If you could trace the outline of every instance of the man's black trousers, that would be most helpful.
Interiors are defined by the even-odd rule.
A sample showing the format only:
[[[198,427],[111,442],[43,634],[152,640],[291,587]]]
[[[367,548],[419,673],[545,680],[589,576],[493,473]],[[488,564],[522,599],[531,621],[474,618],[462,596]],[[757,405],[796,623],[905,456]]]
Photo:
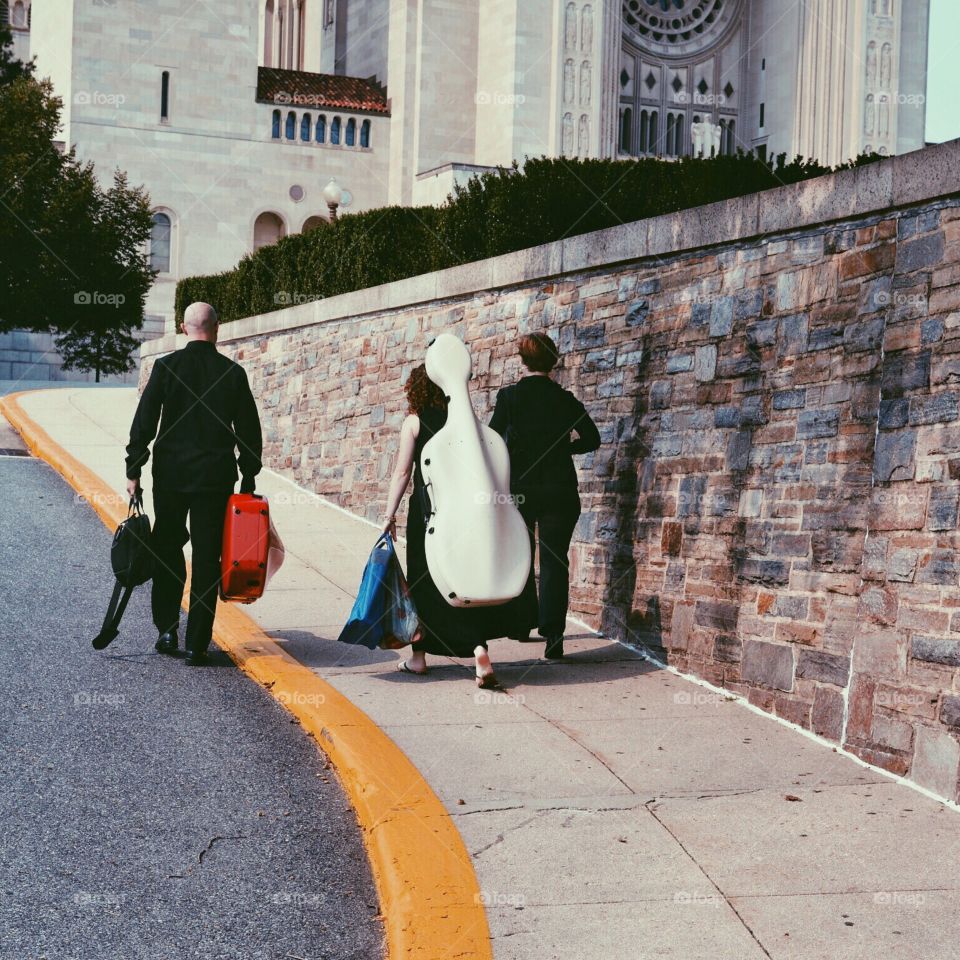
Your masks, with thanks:
[[[192,543],[192,572],[185,644],[187,651],[205,651],[210,644],[218,594],[222,542],[226,505],[232,489],[221,492],[188,492],[154,489],[155,521],[153,538],[156,561],[152,587],[152,612],[155,625],[160,633],[177,629],[186,576],[183,548],[189,538]]]

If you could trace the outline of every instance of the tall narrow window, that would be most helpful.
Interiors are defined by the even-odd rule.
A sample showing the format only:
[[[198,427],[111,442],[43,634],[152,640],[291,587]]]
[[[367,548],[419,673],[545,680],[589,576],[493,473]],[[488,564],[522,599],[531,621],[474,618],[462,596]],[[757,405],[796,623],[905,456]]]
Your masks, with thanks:
[[[274,109],[272,116],[272,137],[275,139],[280,139],[281,135],[281,111],[278,109]]]
[[[638,154],[644,154],[648,152],[649,148],[649,114],[647,110],[642,110],[640,117],[640,125],[638,149]]]
[[[765,125],[765,103],[761,102],[759,109],[759,127],[762,129]]]
[[[355,146],[356,136],[356,122],[354,118],[351,118],[347,120],[345,135],[345,142],[346,146],[351,147]]]
[[[736,155],[735,120],[730,119],[727,124],[728,150],[726,151],[731,155]]]
[[[27,28],[27,18],[26,9],[22,0],[17,0],[13,5],[12,14],[10,18],[10,22],[13,27],[23,29]]]
[[[168,215],[162,212],[158,212],[153,215],[153,222],[150,238],[150,262],[151,268],[162,273],[168,273],[170,269],[171,229],[171,221]]]
[[[620,151],[627,154],[631,153],[632,115],[632,110],[630,107],[622,108],[621,115],[620,146]]]
[[[682,156],[684,151],[684,114],[676,114],[674,133],[674,156]]]
[[[658,140],[658,111],[654,110],[650,114],[649,141],[648,151],[652,153],[656,154],[660,151]]]
[[[287,140],[294,140],[296,137],[296,114],[291,110],[287,115],[285,129],[285,135]]]
[[[301,118],[300,133],[300,139],[304,142],[309,142],[311,139],[311,116],[309,113],[305,113]]]
[[[169,71],[163,71],[161,75],[161,94],[160,117],[161,122],[169,122],[169,104],[170,82],[170,75]]]
[[[317,143],[324,143],[326,139],[326,115],[320,114],[317,119],[315,129],[315,138]]]
[[[370,146],[371,121],[369,119],[365,119],[361,125],[360,132],[360,146],[363,148],[369,148]]]
[[[669,155],[673,153],[674,128],[675,124],[675,117],[672,112],[668,112],[667,116],[666,133],[666,147],[665,152]]]
[[[330,134],[330,143],[334,145],[339,145],[341,138],[341,117],[336,117],[332,119]]]
[[[720,131],[720,140],[716,155],[726,154],[727,150],[727,135],[726,120],[721,118],[719,121]]]

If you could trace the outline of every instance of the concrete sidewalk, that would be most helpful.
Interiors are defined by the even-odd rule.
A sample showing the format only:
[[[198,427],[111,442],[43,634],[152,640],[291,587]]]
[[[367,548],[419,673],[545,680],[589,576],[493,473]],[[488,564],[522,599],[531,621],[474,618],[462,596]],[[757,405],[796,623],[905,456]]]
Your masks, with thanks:
[[[275,521],[287,547],[287,563],[262,600],[245,610],[289,651],[357,704],[393,738],[422,772],[455,820],[470,851],[485,899],[497,960],[633,960],[646,957],[777,958],[899,958],[945,960],[956,956],[960,930],[960,826],[956,812],[725,696],[654,667],[629,650],[571,626],[566,663],[539,662],[540,646],[501,641],[490,648],[507,693],[476,691],[470,663],[433,658],[429,678],[397,674],[398,654],[345,647],[334,640],[351,606],[376,529],[266,471],[257,489],[270,497]],[[54,390],[22,398],[22,408],[58,442],[124,496],[123,450],[137,395],[131,388]]]

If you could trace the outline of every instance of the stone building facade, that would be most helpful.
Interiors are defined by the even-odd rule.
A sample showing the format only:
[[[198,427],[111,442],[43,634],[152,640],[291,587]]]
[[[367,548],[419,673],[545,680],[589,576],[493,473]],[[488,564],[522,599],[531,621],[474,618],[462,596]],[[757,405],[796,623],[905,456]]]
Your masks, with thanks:
[[[807,0],[491,0],[482,4],[461,0],[254,0],[209,0],[185,10],[177,0],[133,0],[123,3],[68,0],[18,0],[3,7],[16,28],[18,51],[36,55],[40,75],[50,77],[64,102],[63,139],[107,179],[118,166],[147,188],[156,207],[155,262],[160,272],[147,303],[147,336],[172,327],[174,289],[180,277],[228,269],[257,246],[315,226],[329,215],[321,190],[332,177],[348,190],[355,211],[390,204],[435,204],[476,171],[538,155],[596,157],[689,154],[691,123],[701,120],[722,124],[721,150],[799,153],[836,164],[869,147],[891,155],[922,147],[928,0]]]
[[[560,380],[581,396],[601,428],[603,447],[579,463],[584,508],[572,550],[572,610],[611,636],[649,648],[672,664],[743,695],[756,705],[955,800],[960,756],[960,389],[960,140],[864,168],[615,229],[232,323],[223,329],[223,349],[246,366],[265,420],[267,464],[347,509],[373,517],[382,511],[405,404],[401,384],[438,330],[453,330],[470,345],[474,361],[473,395],[479,414],[489,417],[497,389],[520,373],[515,343],[520,332],[547,329],[565,353]],[[171,336],[144,346],[146,376],[152,357],[175,346]]]

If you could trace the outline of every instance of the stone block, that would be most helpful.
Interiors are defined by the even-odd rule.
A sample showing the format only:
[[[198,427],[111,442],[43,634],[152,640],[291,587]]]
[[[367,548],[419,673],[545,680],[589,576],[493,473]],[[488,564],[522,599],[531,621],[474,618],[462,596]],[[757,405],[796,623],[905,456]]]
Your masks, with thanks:
[[[764,491],[759,488],[754,488],[741,491],[738,513],[742,517],[756,517],[760,516],[762,509],[764,495]]]
[[[954,667],[960,666],[960,640],[928,636],[917,634],[912,637],[910,653],[913,659],[931,663],[936,663]]]
[[[789,691],[793,690],[794,656],[792,648],[788,646],[753,640],[744,641],[741,666],[741,677],[745,682],[779,690]]]
[[[811,728],[813,732],[835,742],[839,742],[843,726],[844,704],[843,694],[825,687],[818,687],[815,693],[811,714]]]
[[[683,531],[682,524],[674,522],[664,522],[661,537],[661,550],[664,555],[673,556],[679,556],[681,552]]]
[[[752,447],[752,434],[748,431],[737,431],[731,435],[727,443],[726,454],[726,470],[733,472],[741,472],[746,470],[749,466]]]
[[[884,398],[898,397],[915,390],[928,389],[930,384],[930,351],[925,351],[915,354],[905,354],[901,352],[887,355],[884,359],[884,364],[881,382],[881,391]]]
[[[957,791],[958,764],[960,764],[960,743],[946,730],[921,725],[917,726],[913,760],[910,769],[910,778],[933,792],[952,800],[956,799]]]
[[[645,299],[636,301],[629,306],[625,316],[628,327],[635,327],[640,326],[645,323],[649,315],[649,304],[648,300]]]
[[[778,560],[768,560],[757,558],[745,558],[738,564],[737,575],[745,581],[770,585],[787,585],[789,578],[789,563]]]
[[[711,344],[695,348],[695,355],[694,370],[695,378],[699,381],[708,381],[713,379],[716,373],[717,357],[717,349],[716,345]]]
[[[583,361],[582,367],[583,371],[597,371],[608,370],[614,367],[616,360],[616,348],[606,348],[608,349],[593,350],[587,351]]]
[[[957,730],[960,730],[960,696],[945,694],[942,702],[940,719],[945,724]]]
[[[667,360],[665,371],[670,374],[691,371],[694,367],[694,354],[672,354]]]
[[[695,607],[695,621],[697,625],[729,633],[735,632],[737,628],[738,616],[738,605],[732,602],[720,601],[697,601]]]
[[[889,587],[871,586],[864,589],[861,595],[858,612],[860,616],[875,623],[890,625],[896,622],[899,606],[899,600],[895,589]]]
[[[905,398],[880,400],[879,413],[879,429],[884,430],[897,429],[907,425],[909,417],[909,411],[910,401]]]
[[[737,428],[740,424],[740,412],[738,408],[734,407],[719,407],[714,410],[714,426],[718,428]],[[957,464],[960,465],[960,459]]]
[[[881,315],[861,322],[850,324],[844,329],[843,341],[846,352],[874,351],[878,350],[883,340],[885,320]]]
[[[958,513],[958,501],[960,501],[960,492],[952,486],[937,485],[931,491],[928,511],[927,528],[932,531],[948,531],[953,530],[957,527]]]
[[[894,432],[882,432],[877,435],[874,463],[874,476],[877,482],[884,483],[892,481],[913,479],[914,473],[916,442],[917,436],[915,430],[899,430]]]
[[[943,260],[944,252],[944,236],[942,230],[938,232],[897,244],[895,268],[895,273],[901,275],[927,267],[932,267],[938,264]]]
[[[775,410],[781,410],[801,408],[805,405],[806,399],[806,389],[787,389],[787,390],[774,391],[772,403]]]
[[[844,341],[844,326],[839,324],[814,327],[808,331],[807,352],[813,352],[827,350],[842,346]]]
[[[780,317],[779,343],[779,352],[781,356],[787,356],[796,355],[805,351],[807,346],[808,322],[806,314],[799,313]]]
[[[813,409],[802,411],[798,417],[796,439],[805,439],[836,436],[839,430],[839,410],[828,410]]]
[[[673,388],[673,384],[669,381],[655,381],[651,384],[650,393],[650,403],[651,409],[656,410],[666,409],[670,406]]]
[[[621,372],[597,384],[597,396],[601,398],[609,398],[623,395],[624,374]]]
[[[738,292],[735,299],[734,316],[736,320],[744,320],[759,316],[763,305],[763,290],[755,288]]]
[[[935,549],[926,557],[921,558],[917,576],[917,582],[922,583],[953,586],[960,586],[960,556],[952,549]]]
[[[709,326],[709,335],[713,337],[727,336],[732,332],[734,309],[734,297],[729,296],[720,298],[714,302],[710,315]]]
[[[921,322],[921,342],[924,344],[939,342],[943,337],[945,328],[943,320],[939,318],[930,318]]]
[[[892,581],[907,582],[913,582],[919,555],[917,550],[906,548],[900,548],[893,552],[887,565],[887,578]]]
[[[917,425],[955,421],[960,413],[958,406],[958,395],[954,392],[944,392],[925,397],[916,397],[910,400],[910,425]]]
[[[846,687],[849,675],[850,662],[848,657],[819,650],[802,649],[798,653],[796,672],[797,678],[812,680],[822,683],[828,683],[842,688]]]
[[[580,350],[585,350],[604,346],[606,342],[606,329],[604,325],[593,325],[575,329],[574,339],[576,348]]]

